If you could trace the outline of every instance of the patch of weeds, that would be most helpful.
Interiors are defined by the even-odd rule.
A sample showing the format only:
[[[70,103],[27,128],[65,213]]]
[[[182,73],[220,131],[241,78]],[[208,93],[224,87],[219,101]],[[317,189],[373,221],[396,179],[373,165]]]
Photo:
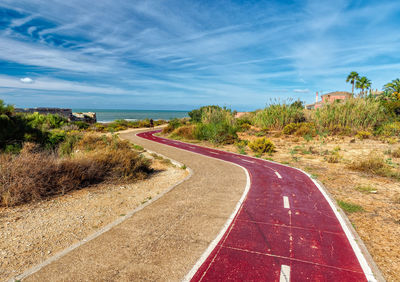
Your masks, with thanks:
[[[358,131],[356,135],[356,137],[360,139],[361,140],[368,139],[370,138],[372,134],[370,132],[366,131]]]
[[[247,154],[244,148],[238,148],[238,150],[239,154],[246,155],[247,155]]]
[[[136,144],[133,144],[131,145],[133,149],[138,151],[142,151],[145,149],[141,146]]]
[[[311,176],[311,178],[316,179],[318,179],[319,175],[314,173],[312,173]]]
[[[349,213],[360,212],[364,211],[364,208],[362,206],[355,204],[347,202],[340,200],[337,201],[337,202],[341,209]]]
[[[354,161],[348,165],[349,168],[355,170],[369,173],[385,177],[395,178],[396,179],[400,179],[400,173],[397,171],[393,171],[392,167],[386,163],[383,157],[373,153],[365,157]]]
[[[264,159],[266,160],[273,161],[273,159],[269,157],[265,157]]]
[[[363,193],[376,193],[377,191],[377,189],[371,185],[358,185],[355,187],[355,191],[356,190]]]
[[[185,170],[187,167],[184,163],[181,167],[181,169]]]
[[[170,159],[167,159],[163,158],[161,162],[162,163],[168,165],[173,165]]]
[[[341,157],[339,153],[339,151],[342,149],[338,146],[336,146],[330,154],[326,155],[324,159],[329,163],[338,163],[340,161]]]
[[[151,155],[154,159],[158,160],[162,160],[165,159],[161,156],[157,154],[153,153]]]
[[[396,158],[400,158],[400,147],[399,147],[393,151],[390,151],[391,156]]]
[[[309,142],[313,140],[313,136],[310,134],[306,134],[303,136],[304,140],[307,140],[305,141]]]
[[[255,133],[255,136],[259,137],[263,137],[267,134],[263,131],[259,131]]]
[[[397,164],[393,163],[392,159],[390,158],[389,158],[385,160],[385,163],[392,167],[397,167]]]
[[[126,214],[120,214],[119,216],[124,217],[122,216],[126,216]]]
[[[253,157],[260,158],[261,158],[262,154],[258,153],[253,155],[255,156]]]
[[[282,161],[281,163],[286,165],[290,165],[290,162],[286,161]]]
[[[296,162],[298,162],[301,158],[297,156],[292,155],[292,160]]]
[[[143,204],[145,204],[146,203],[153,198],[150,196],[148,197],[140,203]]]

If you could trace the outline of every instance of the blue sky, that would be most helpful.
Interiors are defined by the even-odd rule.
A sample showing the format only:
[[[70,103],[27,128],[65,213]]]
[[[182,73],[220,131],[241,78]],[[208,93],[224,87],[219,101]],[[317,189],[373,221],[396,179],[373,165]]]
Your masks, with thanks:
[[[307,102],[315,101],[315,91],[351,90],[351,86],[344,82],[349,71],[356,71],[372,80],[372,87],[381,89],[384,84],[400,76],[400,4],[399,0],[387,1],[223,1],[179,1],[63,0],[1,0],[0,8],[0,99],[20,107],[52,106],[82,108],[159,109],[188,110],[201,105],[216,104],[242,110],[261,108],[272,99],[298,98]]]

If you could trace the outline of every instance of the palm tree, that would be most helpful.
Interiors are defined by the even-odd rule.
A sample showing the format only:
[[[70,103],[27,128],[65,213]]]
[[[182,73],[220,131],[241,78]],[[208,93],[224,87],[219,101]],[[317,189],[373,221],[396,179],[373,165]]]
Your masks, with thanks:
[[[393,81],[384,85],[384,90],[388,92],[393,93],[395,92],[400,93],[400,79],[398,78],[394,80],[391,80]]]
[[[360,78],[356,81],[356,87],[357,89],[361,89],[360,94],[360,96],[364,97],[365,90],[368,90],[371,86],[371,81],[366,77],[364,76]]]
[[[351,72],[348,76],[346,80],[346,82],[350,82],[352,85],[352,93],[354,96],[354,87],[356,82],[359,78],[359,74],[357,72],[353,71],[354,72]]]

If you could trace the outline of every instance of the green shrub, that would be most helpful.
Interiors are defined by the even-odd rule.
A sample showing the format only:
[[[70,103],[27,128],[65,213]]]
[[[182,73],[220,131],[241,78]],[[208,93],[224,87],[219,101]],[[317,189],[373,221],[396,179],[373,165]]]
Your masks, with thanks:
[[[263,138],[259,138],[249,143],[249,146],[250,148],[253,152],[261,154],[266,153],[270,154],[274,152],[275,148],[275,147],[272,141],[264,137]]]
[[[356,135],[356,137],[360,139],[361,140],[368,139],[370,138],[372,134],[370,132],[366,131],[358,131]]]
[[[400,123],[399,121],[395,121],[397,122],[386,123],[382,126],[380,131],[378,133],[385,136],[400,136]]]
[[[290,135],[295,133],[299,127],[299,123],[290,123],[286,125],[283,129],[283,133],[286,135]]]
[[[233,144],[237,138],[237,128],[225,123],[216,123],[218,124],[211,123],[207,124],[203,123],[200,123],[196,125],[194,132],[194,137],[199,140],[207,140],[215,144]]]
[[[72,123],[78,127],[78,128],[82,130],[83,129],[88,129],[90,125],[91,124],[81,121],[77,121]]]
[[[68,156],[72,154],[75,146],[82,137],[82,135],[80,134],[72,133],[68,133],[65,137],[63,142],[59,145],[58,151],[60,156]]]
[[[183,121],[179,119],[175,118],[169,121],[167,126],[163,129],[162,133],[167,134],[172,132],[177,128],[183,125]]]
[[[10,105],[6,105],[3,100],[0,99],[0,115],[2,115],[11,116],[14,112],[14,106]]]
[[[186,139],[194,139],[194,137],[195,125],[186,125],[179,127],[174,130],[171,135],[171,137],[175,137],[177,136],[182,137]]]
[[[299,125],[295,133],[296,136],[302,136],[306,138],[306,136],[310,136],[311,137],[316,136],[316,129],[314,124],[312,123],[303,122],[298,124]]]

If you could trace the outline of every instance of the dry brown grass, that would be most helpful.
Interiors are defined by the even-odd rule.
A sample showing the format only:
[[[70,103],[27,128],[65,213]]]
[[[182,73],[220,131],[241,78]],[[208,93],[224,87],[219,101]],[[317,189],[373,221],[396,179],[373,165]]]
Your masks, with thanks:
[[[186,125],[178,128],[173,131],[172,135],[175,136],[183,137],[185,139],[195,139],[194,134],[194,133],[196,126],[194,125]]]
[[[27,143],[21,153],[15,156],[8,154],[0,155],[0,206],[11,206],[42,199],[51,196],[61,194],[93,184],[108,180],[133,180],[145,178],[151,170],[149,161],[130,149],[129,143],[113,138],[90,135],[83,138],[76,147],[86,150],[82,152],[78,150],[74,155],[64,158],[59,158],[56,154],[37,150],[35,146]]]
[[[375,153],[372,153],[367,156],[356,160],[349,164],[349,169],[360,171],[377,175],[387,177],[398,178],[400,173],[396,171],[386,163],[383,157],[384,156],[379,155]]]
[[[398,147],[398,148],[391,152],[391,155],[396,158],[400,158],[400,147]]]

